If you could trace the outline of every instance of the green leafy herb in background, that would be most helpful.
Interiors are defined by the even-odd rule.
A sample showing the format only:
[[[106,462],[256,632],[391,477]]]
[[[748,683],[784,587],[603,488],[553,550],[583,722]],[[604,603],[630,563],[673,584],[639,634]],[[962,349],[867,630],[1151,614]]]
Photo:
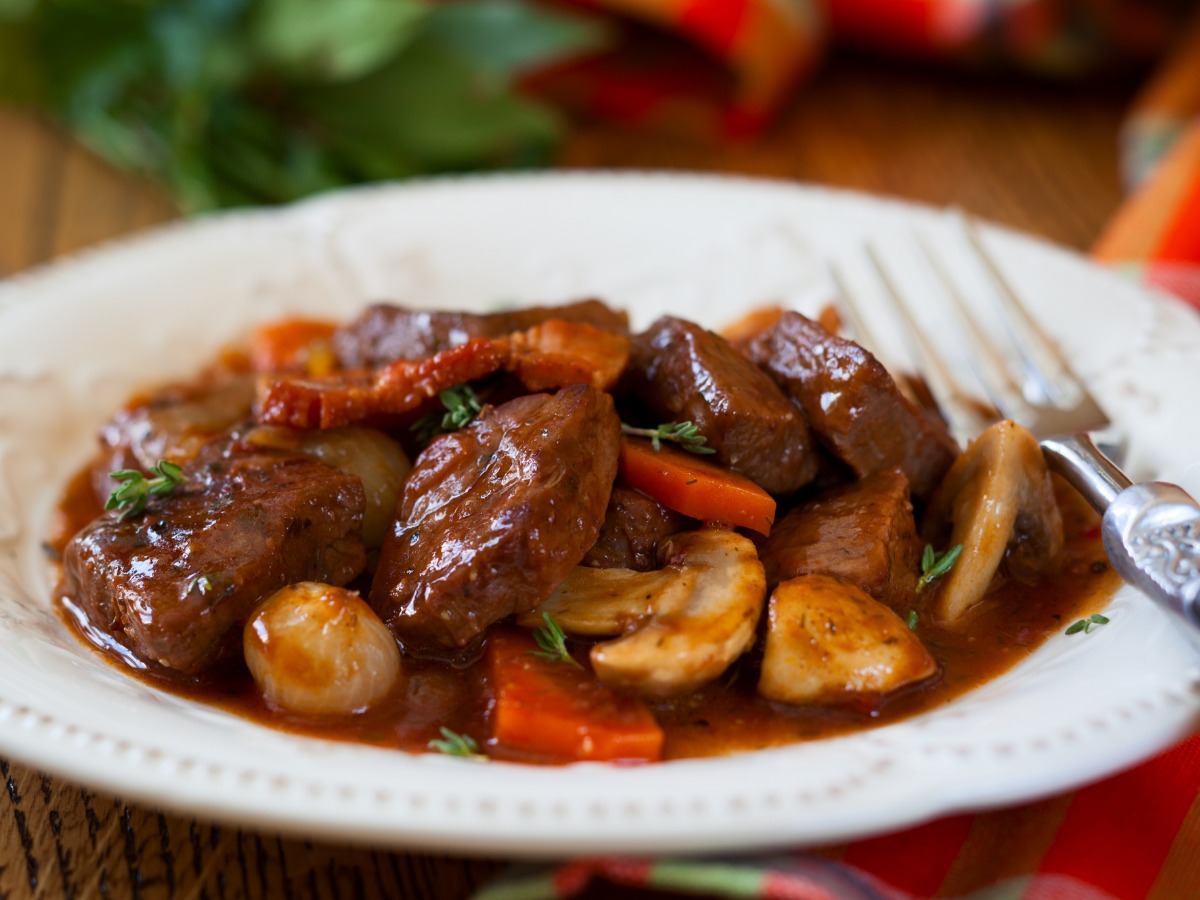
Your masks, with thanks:
[[[252,203],[286,201],[341,184],[435,172],[535,164],[548,158],[562,127],[552,111],[514,91],[514,80],[525,70],[590,51],[604,39],[597,26],[578,17],[514,0],[0,0],[0,100],[40,108],[113,163],[163,181],[185,211]]]

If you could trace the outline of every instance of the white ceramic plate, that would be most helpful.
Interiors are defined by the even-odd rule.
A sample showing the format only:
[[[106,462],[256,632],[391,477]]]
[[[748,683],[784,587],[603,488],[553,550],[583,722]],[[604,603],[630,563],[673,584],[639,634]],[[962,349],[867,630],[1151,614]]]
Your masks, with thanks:
[[[1112,773],[1178,740],[1200,723],[1198,660],[1155,608],[1128,589],[1111,602],[1109,625],[1086,636],[1057,636],[1007,675],[928,715],[853,736],[730,757],[625,769],[592,764],[539,768],[394,752],[289,736],[145,687],[108,666],[66,632],[50,608],[51,577],[39,548],[59,489],[92,450],[95,429],[137,387],[187,373],[250,324],[287,312],[349,317],[365,301],[384,298],[431,306],[489,308],[500,302],[555,302],[592,294],[629,307],[638,326],[669,310],[715,326],[755,304],[775,301],[812,311],[826,299],[825,258],[847,261],[868,294],[879,289],[855,263],[864,239],[881,240],[911,286],[929,295],[929,327],[942,327],[929,280],[907,257],[911,230],[923,227],[958,260],[953,224],[938,211],[775,183],[689,177],[552,175],[427,183],[337,194],[283,210],[235,214],[162,229],[0,284],[0,752],[59,775],[163,806],[238,823],[342,840],[520,855],[721,850],[841,840],[912,823],[940,814],[1026,800]],[[1200,426],[1193,395],[1200,378],[1200,321],[1189,311],[1052,246],[1001,230],[988,230],[988,242],[1132,441],[1128,464],[1136,475],[1169,477],[1200,495]]]

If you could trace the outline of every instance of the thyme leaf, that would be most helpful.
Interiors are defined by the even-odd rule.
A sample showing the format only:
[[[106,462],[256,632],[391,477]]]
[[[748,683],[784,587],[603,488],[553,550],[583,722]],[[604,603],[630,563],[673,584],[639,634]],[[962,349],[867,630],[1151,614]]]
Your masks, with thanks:
[[[482,410],[482,403],[469,385],[460,385],[439,392],[439,398],[445,410],[445,413],[432,413],[422,417],[413,424],[410,429],[420,441],[427,443],[437,436],[460,429],[475,419]]]
[[[121,509],[118,522],[123,522],[145,510],[151,496],[167,496],[179,485],[186,481],[179,466],[161,458],[150,471],[156,477],[148,478],[137,470],[127,469],[110,472],[110,477],[119,482],[119,486],[113,490],[105,504],[105,510]]]
[[[699,433],[699,427],[690,421],[675,423],[663,423],[652,429],[635,427],[622,423],[621,430],[623,434],[650,438],[654,451],[661,451],[662,441],[678,443],[684,450],[701,455],[708,455],[716,452],[714,448],[706,446],[707,438]]]
[[[922,574],[917,583],[917,592],[921,592],[934,581],[948,573],[960,557],[963,548],[961,544],[955,545],[940,555],[936,553],[931,544],[926,544],[922,557],[921,564]]]
[[[1098,626],[1108,624],[1111,620],[1103,615],[1096,613],[1084,619],[1080,619],[1067,628],[1065,632],[1069,636],[1080,632],[1089,633],[1094,625]]]
[[[566,662],[582,669],[582,667],[566,648],[566,636],[558,624],[549,613],[543,613],[543,619],[545,625],[534,630],[533,637],[541,650],[528,652],[532,655],[553,662]]]
[[[484,759],[488,758],[480,751],[478,743],[469,735],[457,733],[442,725],[439,730],[443,738],[431,740],[427,745],[428,749],[447,755],[476,759]]]

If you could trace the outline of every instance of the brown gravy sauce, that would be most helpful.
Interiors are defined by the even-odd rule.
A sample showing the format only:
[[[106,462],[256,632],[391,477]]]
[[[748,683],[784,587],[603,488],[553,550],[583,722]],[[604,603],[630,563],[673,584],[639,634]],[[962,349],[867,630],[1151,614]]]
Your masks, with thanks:
[[[788,706],[764,700],[755,693],[759,659],[753,652],[740,659],[723,678],[689,696],[651,705],[666,735],[664,759],[720,755],[824,738],[893,722],[936,708],[1005,672],[1075,620],[1103,607],[1120,583],[1104,555],[1096,517],[1069,488],[1058,485],[1067,539],[1063,571],[1033,587],[1011,581],[1000,584],[962,627],[951,629],[920,620],[916,632],[941,665],[940,677],[895,696],[837,709]],[[186,680],[167,671],[136,667],[114,647],[96,647],[59,596],[56,603],[61,618],[80,638],[129,675],[155,687],[288,732],[422,753],[443,726],[487,743],[488,692],[483,664],[476,663],[463,668],[406,658],[404,679],[389,698],[364,714],[327,720],[300,717],[267,708],[245,668],[205,681]],[[77,474],[66,489],[46,544],[49,555],[58,557],[72,536],[102,512],[92,489],[90,468]],[[539,763],[555,761],[508,755],[489,745],[490,756]],[[584,660],[587,648],[583,641],[571,641],[577,656]]]

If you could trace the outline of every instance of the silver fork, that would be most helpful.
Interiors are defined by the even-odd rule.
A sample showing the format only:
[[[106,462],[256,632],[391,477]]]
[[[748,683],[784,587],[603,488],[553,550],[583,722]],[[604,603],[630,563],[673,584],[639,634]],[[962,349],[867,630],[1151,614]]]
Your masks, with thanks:
[[[994,259],[972,221],[962,219],[968,243],[1001,308],[1012,353],[1002,353],[979,320],[935,246],[917,233],[916,240],[949,299],[973,352],[970,361],[996,412],[1027,427],[1038,439],[1049,467],[1064,477],[1102,515],[1102,537],[1109,560],[1119,574],[1182,622],[1190,639],[1200,650],[1200,505],[1178,485],[1159,482],[1133,483],[1098,446],[1092,435],[1110,428],[1109,420],[1056,347],[1041,330]],[[866,256],[902,324],[907,342],[929,392],[957,438],[964,442],[996,418],[965,389],[942,353],[920,327],[899,283],[874,247],[866,247]],[[872,338],[863,308],[845,275],[835,267],[830,267],[852,326],[868,345],[882,346]],[[897,372],[885,358],[880,362]]]

